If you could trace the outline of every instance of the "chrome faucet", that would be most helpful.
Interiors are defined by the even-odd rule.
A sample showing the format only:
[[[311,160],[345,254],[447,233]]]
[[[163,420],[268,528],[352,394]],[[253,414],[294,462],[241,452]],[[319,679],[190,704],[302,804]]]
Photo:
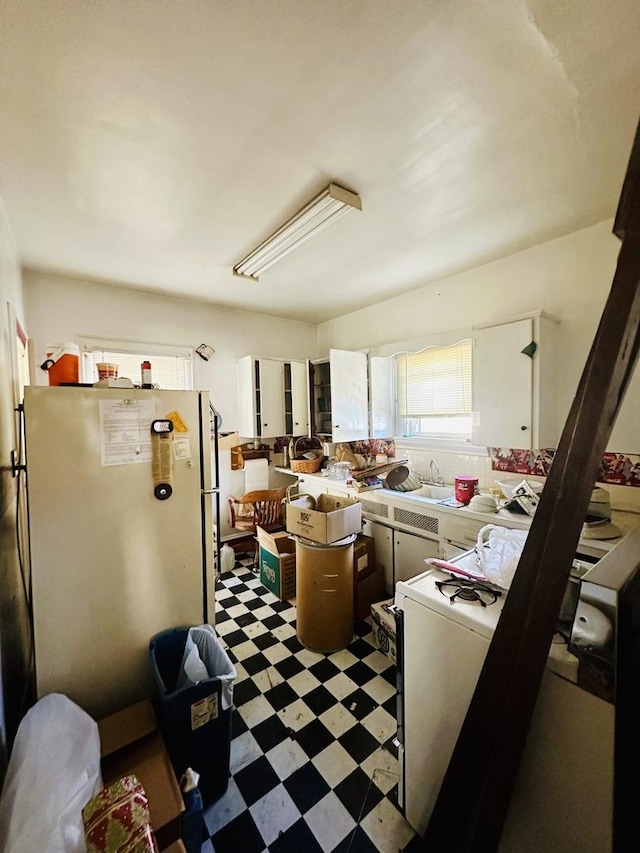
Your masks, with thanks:
[[[429,476],[431,484],[444,485],[444,480],[441,475],[438,463],[436,459],[432,458],[429,464]]]

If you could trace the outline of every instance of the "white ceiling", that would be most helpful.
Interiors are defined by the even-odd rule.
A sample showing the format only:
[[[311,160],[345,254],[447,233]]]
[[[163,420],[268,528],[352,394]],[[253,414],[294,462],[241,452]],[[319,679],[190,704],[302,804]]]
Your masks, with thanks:
[[[0,188],[24,266],[320,322],[614,216],[640,105],[640,4],[635,0],[378,0],[0,0]],[[232,276],[231,266],[332,180],[360,193],[363,205],[288,256],[254,283]]]

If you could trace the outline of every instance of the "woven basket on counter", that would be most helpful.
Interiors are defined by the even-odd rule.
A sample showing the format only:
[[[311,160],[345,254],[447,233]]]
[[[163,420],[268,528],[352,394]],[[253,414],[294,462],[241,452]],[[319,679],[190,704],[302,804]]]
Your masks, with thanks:
[[[297,457],[298,449],[298,443],[302,440],[308,437],[302,436],[296,442],[294,446],[294,457],[290,459],[290,468],[293,473],[301,473],[305,474],[316,473],[321,467],[324,457],[322,449],[322,444],[318,438],[313,438],[321,445],[319,450],[304,451],[307,452],[312,452],[316,454],[315,458],[309,459],[302,456]]]

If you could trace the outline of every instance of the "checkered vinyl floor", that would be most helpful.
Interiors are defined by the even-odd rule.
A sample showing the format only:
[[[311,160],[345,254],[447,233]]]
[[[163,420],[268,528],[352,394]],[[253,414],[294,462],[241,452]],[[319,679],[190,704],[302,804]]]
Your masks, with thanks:
[[[203,845],[202,853],[287,853],[330,853],[411,852],[418,840],[397,807],[398,764],[393,740],[396,734],[395,669],[387,657],[375,648],[369,622],[356,623],[354,637],[348,648],[328,655],[308,651],[296,638],[296,606],[276,599],[250,569],[252,557],[238,560],[233,571],[223,574],[217,586],[216,629],[236,668],[229,785],[225,794],[205,810],[205,825],[210,837]]]

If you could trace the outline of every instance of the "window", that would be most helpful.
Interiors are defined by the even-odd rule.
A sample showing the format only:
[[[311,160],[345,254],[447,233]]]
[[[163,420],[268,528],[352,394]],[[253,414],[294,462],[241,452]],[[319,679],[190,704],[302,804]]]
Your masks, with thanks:
[[[472,415],[471,385],[472,369],[472,343],[469,338],[446,347],[431,347],[416,353],[406,353],[396,357],[397,409],[399,433],[404,436],[469,442],[471,437]]]
[[[130,378],[135,385],[141,385],[141,363],[146,360],[150,361],[152,366],[152,383],[164,390],[189,390],[193,389],[192,354],[189,348],[129,341],[123,342],[84,338],[80,340],[82,354],[82,367],[83,381],[92,383],[98,380],[96,364],[100,362],[114,363],[118,365],[118,376]]]

